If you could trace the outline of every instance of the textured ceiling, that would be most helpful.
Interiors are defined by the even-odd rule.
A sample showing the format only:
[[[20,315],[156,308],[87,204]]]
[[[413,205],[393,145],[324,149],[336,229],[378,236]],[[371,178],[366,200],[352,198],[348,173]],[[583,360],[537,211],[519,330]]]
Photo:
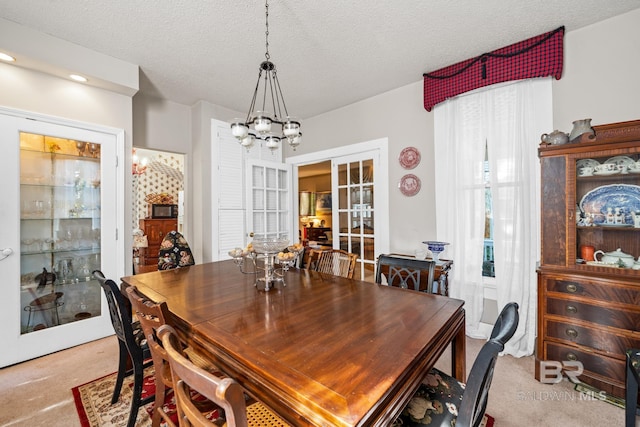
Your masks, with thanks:
[[[570,31],[640,7],[640,0],[292,0],[272,0],[269,6],[271,60],[276,64],[289,114],[307,118],[420,80],[422,74],[564,25]],[[0,16],[56,37],[140,66],[140,88],[143,93],[188,105],[203,100],[242,112],[247,110],[257,77],[258,67],[265,54],[264,2],[255,0],[0,0]]]

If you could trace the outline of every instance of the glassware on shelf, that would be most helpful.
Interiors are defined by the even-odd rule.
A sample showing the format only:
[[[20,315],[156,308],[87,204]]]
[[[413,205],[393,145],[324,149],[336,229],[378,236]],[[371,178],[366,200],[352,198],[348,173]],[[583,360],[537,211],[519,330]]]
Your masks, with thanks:
[[[76,141],[76,147],[78,150],[78,156],[84,156],[84,153],[87,143],[82,141]]]

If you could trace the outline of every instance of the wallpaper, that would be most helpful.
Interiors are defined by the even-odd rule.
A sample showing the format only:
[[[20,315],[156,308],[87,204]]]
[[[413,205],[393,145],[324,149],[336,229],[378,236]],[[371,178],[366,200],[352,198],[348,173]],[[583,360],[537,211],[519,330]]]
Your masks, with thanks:
[[[133,174],[132,179],[132,195],[133,201],[132,230],[138,228],[139,219],[143,219],[147,217],[148,213],[148,204],[144,199],[151,196],[165,194],[172,199],[172,204],[178,204],[178,194],[183,188],[184,176],[184,155],[172,153],[155,151],[149,150],[137,149],[136,153],[142,164],[142,159],[146,159],[146,168],[138,174]]]

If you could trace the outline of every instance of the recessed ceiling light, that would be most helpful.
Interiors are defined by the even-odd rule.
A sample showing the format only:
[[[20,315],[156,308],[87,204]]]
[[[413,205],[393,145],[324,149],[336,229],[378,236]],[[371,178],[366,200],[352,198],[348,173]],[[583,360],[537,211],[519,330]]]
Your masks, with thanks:
[[[74,80],[80,82],[86,82],[89,80],[83,76],[75,74],[71,74],[69,77]]]
[[[15,62],[16,60],[15,58],[5,53],[1,52],[0,53],[0,60],[11,62]]]

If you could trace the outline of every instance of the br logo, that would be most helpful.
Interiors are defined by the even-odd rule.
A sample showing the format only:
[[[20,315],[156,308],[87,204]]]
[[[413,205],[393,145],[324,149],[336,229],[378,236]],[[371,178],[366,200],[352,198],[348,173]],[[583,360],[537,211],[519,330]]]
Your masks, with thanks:
[[[578,378],[584,371],[582,362],[576,361],[540,361],[540,382],[549,384],[553,384],[561,382],[565,375],[572,383],[576,384],[581,382]]]

